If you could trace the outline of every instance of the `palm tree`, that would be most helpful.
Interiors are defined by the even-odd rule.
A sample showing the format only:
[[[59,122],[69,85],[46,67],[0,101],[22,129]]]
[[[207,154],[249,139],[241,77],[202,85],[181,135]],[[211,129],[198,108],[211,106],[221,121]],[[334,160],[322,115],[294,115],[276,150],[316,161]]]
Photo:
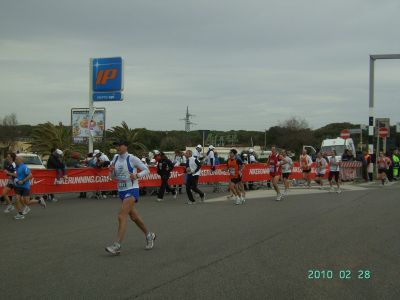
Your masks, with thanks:
[[[148,152],[147,148],[140,140],[140,135],[144,129],[132,129],[130,128],[124,120],[120,126],[115,126],[108,130],[108,136],[110,136],[113,141],[124,140],[128,142],[128,146],[131,152],[136,155],[140,155],[144,154]]]
[[[43,154],[50,154],[51,149],[60,149],[64,151],[71,151],[72,141],[72,129],[61,124],[57,126],[49,122],[43,124],[39,124],[33,131],[32,135],[31,150]]]

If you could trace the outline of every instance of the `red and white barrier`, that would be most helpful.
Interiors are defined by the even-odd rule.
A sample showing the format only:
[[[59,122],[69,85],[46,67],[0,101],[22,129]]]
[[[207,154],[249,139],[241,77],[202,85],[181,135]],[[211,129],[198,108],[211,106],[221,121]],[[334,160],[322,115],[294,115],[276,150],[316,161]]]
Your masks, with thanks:
[[[56,170],[32,170],[31,189],[32,194],[64,193],[71,192],[99,191],[116,190],[117,183],[109,177],[109,173],[108,169],[84,168],[80,169],[68,169],[68,177],[59,183],[56,182]],[[269,169],[266,164],[259,163],[253,164],[245,165],[242,176],[243,181],[263,181],[270,180]],[[201,167],[201,175],[199,179],[199,183],[203,184],[207,183],[228,182],[230,178],[225,165],[219,165],[214,172],[207,166]],[[155,167],[150,167],[150,174],[139,180],[140,187],[155,187],[160,186],[161,182]],[[175,167],[169,180],[169,185],[180,185],[184,184],[185,178],[185,167]],[[302,179],[302,172],[298,162],[295,161],[290,179]],[[0,173],[0,194],[8,180],[4,173]],[[315,176],[315,162],[310,173],[312,180]],[[326,178],[330,170],[327,166]]]

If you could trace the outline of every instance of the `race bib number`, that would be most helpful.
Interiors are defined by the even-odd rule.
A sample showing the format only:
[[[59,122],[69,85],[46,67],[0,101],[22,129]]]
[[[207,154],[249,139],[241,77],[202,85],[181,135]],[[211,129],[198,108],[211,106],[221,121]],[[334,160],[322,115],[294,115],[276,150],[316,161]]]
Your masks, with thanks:
[[[275,173],[275,166],[274,165],[270,165],[269,168],[269,172],[271,173]]]
[[[232,176],[236,175],[235,174],[235,168],[229,168],[229,174]]]
[[[118,182],[118,188],[121,189],[128,187],[127,186],[127,182]]]

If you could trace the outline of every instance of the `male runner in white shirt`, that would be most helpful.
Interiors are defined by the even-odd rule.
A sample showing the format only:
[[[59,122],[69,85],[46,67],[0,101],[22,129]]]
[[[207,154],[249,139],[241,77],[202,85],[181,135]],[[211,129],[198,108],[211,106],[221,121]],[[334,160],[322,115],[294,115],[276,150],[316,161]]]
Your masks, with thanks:
[[[149,173],[149,170],[140,159],[132,155],[127,152],[128,144],[126,141],[115,142],[118,153],[113,160],[110,167],[110,177],[118,181],[118,193],[122,203],[118,216],[119,225],[118,229],[117,240],[114,244],[105,248],[106,251],[115,255],[120,254],[121,246],[126,230],[126,222],[128,215],[132,221],[136,223],[136,224],[145,235],[147,243],[146,250],[151,250],[154,245],[154,241],[156,237],[155,233],[149,232],[135,207],[134,203],[138,201],[139,197],[139,188],[138,179],[143,177]],[[140,169],[139,173],[136,172]]]

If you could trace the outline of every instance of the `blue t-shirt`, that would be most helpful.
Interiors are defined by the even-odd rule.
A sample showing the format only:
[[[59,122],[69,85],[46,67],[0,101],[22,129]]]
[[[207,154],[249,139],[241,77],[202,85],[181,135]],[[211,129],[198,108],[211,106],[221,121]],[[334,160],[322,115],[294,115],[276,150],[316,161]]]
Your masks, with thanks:
[[[15,187],[19,188],[28,189],[29,191],[30,187],[30,180],[26,180],[22,185],[18,184],[17,182],[24,179],[25,178],[30,174],[30,170],[25,164],[21,163],[20,165],[16,167],[17,176],[15,179]]]

